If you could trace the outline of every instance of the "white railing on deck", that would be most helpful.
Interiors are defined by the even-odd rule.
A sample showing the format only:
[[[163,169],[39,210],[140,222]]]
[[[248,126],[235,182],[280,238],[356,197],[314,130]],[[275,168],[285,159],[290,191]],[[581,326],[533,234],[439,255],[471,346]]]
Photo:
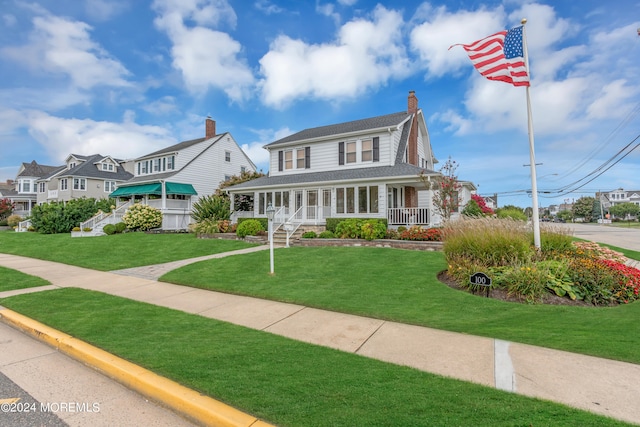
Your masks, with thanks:
[[[85,229],[89,229],[93,230],[96,226],[103,222],[114,224],[120,222],[124,214],[128,208],[132,203],[130,199],[129,201],[119,206],[111,212],[107,213],[101,212],[95,215],[91,218],[84,222],[80,224],[80,231],[84,232]]]
[[[387,211],[387,215],[388,225],[403,225],[407,226],[416,225],[429,225],[429,208],[389,208]]]
[[[17,232],[27,232],[29,228],[32,225],[31,220],[25,220],[20,222],[15,230]]]

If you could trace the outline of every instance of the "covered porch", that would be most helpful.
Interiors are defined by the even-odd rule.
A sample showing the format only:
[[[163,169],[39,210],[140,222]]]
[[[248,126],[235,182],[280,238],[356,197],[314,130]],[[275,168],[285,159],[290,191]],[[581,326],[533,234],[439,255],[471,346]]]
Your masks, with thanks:
[[[237,222],[238,218],[266,218],[267,206],[272,205],[276,210],[276,222],[285,223],[289,222],[307,225],[325,225],[328,218],[361,218],[386,219],[389,227],[420,225],[425,226],[432,226],[430,193],[421,186],[411,186],[399,184],[364,184],[356,185],[312,187],[245,192],[230,192],[231,206],[235,206],[231,218],[232,222]],[[254,200],[251,204],[243,203],[241,210],[236,202],[238,197]]]
[[[196,196],[197,192],[191,184],[164,181],[163,179],[158,181],[120,185],[109,197],[117,199],[117,206],[130,202],[129,201],[142,203],[160,210],[163,217],[163,222],[161,228],[164,230],[182,230],[187,229],[188,225],[191,221],[192,203],[192,196]]]

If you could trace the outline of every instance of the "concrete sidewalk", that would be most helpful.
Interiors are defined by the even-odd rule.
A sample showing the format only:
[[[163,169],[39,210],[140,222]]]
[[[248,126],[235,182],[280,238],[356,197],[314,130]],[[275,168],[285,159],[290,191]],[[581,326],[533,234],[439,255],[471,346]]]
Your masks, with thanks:
[[[133,277],[11,255],[0,254],[0,265],[49,280],[52,286],[0,293],[1,297],[53,288],[76,287],[99,291],[135,300],[172,308],[284,336],[434,373],[525,395],[542,398],[626,421],[640,424],[640,365],[626,363],[504,341],[320,310],[297,305],[226,294],[164,283],[138,277]]]

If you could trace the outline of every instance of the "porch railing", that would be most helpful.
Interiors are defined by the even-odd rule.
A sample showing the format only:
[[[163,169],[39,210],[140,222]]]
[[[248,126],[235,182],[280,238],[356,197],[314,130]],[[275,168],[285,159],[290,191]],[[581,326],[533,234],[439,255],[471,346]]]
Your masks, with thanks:
[[[389,208],[387,211],[387,217],[388,225],[402,225],[406,226],[419,225],[429,225],[430,223],[429,208]]]

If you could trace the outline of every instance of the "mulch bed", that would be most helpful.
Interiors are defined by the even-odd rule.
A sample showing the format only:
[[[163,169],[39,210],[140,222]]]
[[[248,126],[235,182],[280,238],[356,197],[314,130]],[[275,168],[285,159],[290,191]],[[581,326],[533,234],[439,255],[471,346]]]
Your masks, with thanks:
[[[596,307],[592,304],[578,300],[572,300],[566,297],[562,297],[549,293],[542,297],[542,301],[539,303],[551,305],[564,305],[573,306]],[[492,288],[488,297],[508,302],[521,303],[527,304],[527,302],[522,298],[513,295],[509,295],[506,290],[502,289]],[[438,274],[438,280],[452,288],[464,292],[471,293],[469,289],[461,286],[447,273],[449,272],[445,270]],[[481,290],[477,292],[473,294],[483,298],[487,297],[485,290]]]

